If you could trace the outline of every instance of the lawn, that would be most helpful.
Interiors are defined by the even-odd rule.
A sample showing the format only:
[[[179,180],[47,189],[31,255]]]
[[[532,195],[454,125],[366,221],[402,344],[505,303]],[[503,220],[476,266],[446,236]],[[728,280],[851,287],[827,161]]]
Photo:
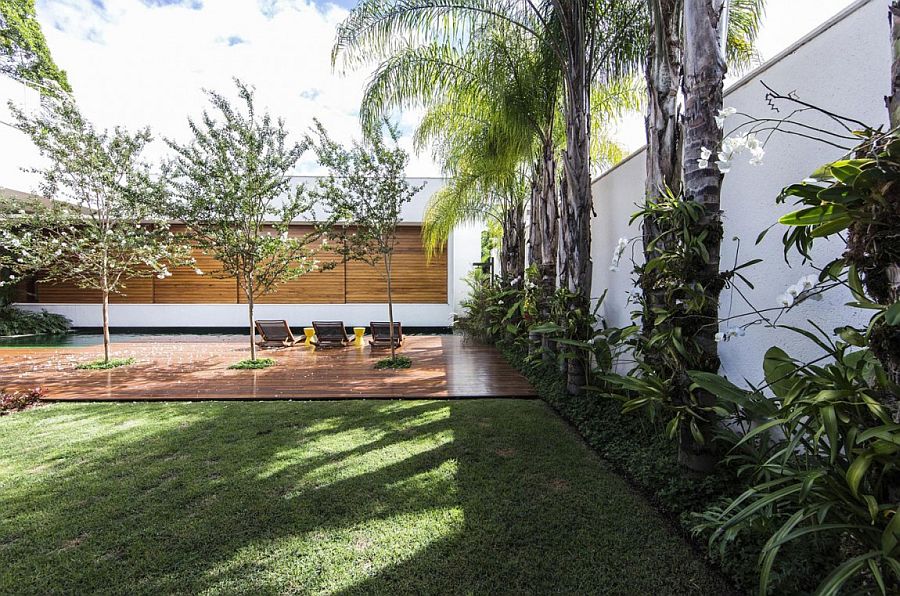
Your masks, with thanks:
[[[728,590],[660,516],[593,453],[542,401],[475,400],[454,402],[406,401],[56,404],[0,418],[0,593],[103,592],[134,593],[517,593],[720,594]]]

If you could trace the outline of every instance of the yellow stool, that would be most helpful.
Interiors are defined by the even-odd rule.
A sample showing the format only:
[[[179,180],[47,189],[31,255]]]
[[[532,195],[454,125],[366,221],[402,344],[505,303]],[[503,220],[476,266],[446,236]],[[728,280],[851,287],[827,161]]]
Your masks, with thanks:
[[[306,337],[305,344],[306,345],[311,345],[312,340],[315,336],[315,329],[311,327],[309,328],[304,328],[304,332]]]
[[[355,345],[359,346],[363,346],[363,337],[365,333],[366,327],[354,327],[353,329],[355,336]]]

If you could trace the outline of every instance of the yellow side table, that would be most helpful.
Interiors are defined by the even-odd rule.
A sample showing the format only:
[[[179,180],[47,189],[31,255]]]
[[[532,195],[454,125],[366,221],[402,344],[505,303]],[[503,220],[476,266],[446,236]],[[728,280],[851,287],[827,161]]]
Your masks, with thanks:
[[[315,335],[315,329],[311,327],[307,328],[304,328],[304,332],[306,337],[305,344],[306,345],[311,345],[312,339]]]
[[[363,346],[363,337],[365,333],[366,327],[354,327],[353,329],[355,336],[355,345],[359,346]]]

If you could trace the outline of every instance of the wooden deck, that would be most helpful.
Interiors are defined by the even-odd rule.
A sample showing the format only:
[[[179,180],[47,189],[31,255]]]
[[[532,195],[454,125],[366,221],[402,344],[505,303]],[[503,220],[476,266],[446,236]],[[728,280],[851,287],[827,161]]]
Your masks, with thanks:
[[[232,336],[226,341],[212,341],[195,336],[185,341],[160,339],[113,344],[114,357],[135,357],[135,365],[107,371],[76,370],[75,365],[102,357],[102,346],[54,348],[18,348],[0,349],[0,388],[19,389],[41,385],[48,400],[146,400],[261,399],[430,398],[535,397],[535,392],[526,379],[507,363],[496,349],[465,340],[459,336],[408,336],[400,351],[414,361],[411,369],[396,371],[378,371],[373,368],[374,362],[386,355],[385,349],[372,350],[369,346],[322,350],[304,346],[264,351],[260,355],[274,358],[278,364],[266,370],[228,370],[227,366],[248,357],[248,341]]]

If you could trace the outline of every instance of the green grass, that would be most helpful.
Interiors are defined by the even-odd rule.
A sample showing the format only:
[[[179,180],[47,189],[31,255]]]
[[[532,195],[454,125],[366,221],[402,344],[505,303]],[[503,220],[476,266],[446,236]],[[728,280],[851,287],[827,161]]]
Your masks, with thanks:
[[[106,370],[126,366],[133,364],[136,360],[132,357],[127,358],[112,358],[107,361],[100,359],[77,365],[75,369],[84,370]]]
[[[398,355],[392,358],[388,357],[380,360],[375,363],[374,368],[379,370],[386,369],[407,369],[411,367],[412,362],[410,358],[400,355]]]
[[[264,369],[275,365],[276,361],[271,358],[259,358],[255,360],[249,359],[238,362],[229,366],[228,369],[249,370],[253,370]]]
[[[56,404],[0,418],[0,593],[29,594],[111,592],[135,594],[177,593],[335,593],[339,594],[504,593],[721,594],[729,591],[649,504],[616,475],[542,401],[474,400],[453,402],[417,401],[130,403]]]

